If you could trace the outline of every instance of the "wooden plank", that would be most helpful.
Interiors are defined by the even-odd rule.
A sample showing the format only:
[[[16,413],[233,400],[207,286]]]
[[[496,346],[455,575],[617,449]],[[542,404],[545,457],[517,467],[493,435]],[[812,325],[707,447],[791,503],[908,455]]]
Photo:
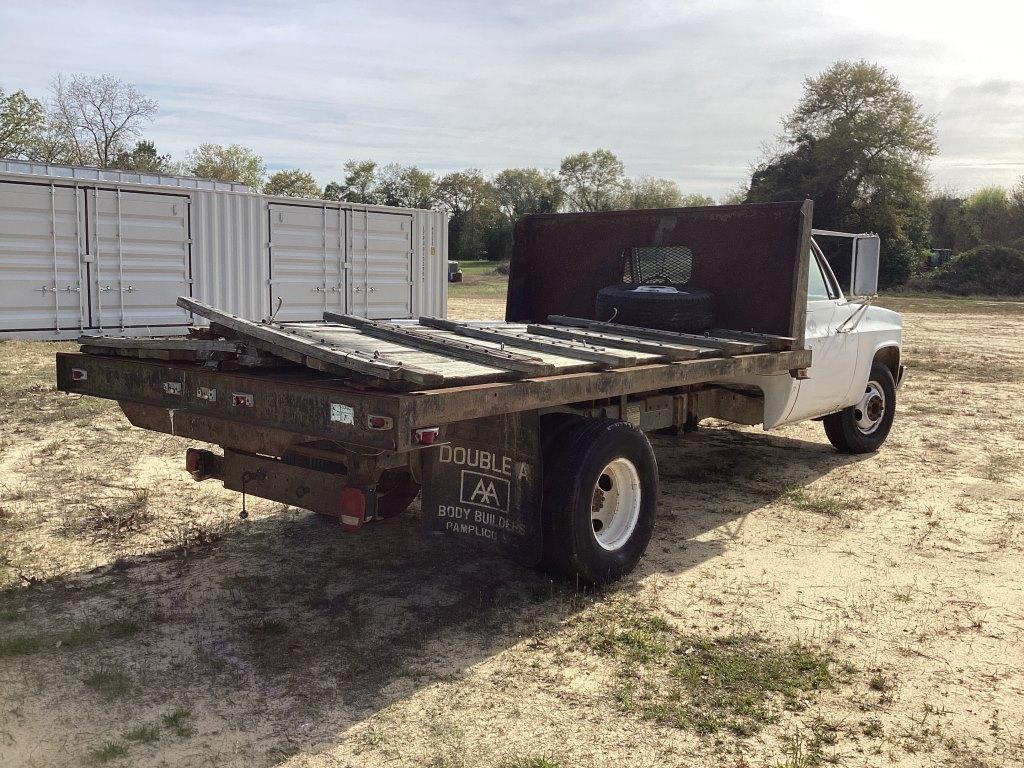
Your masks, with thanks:
[[[650,339],[681,343],[718,349],[727,355],[742,354],[765,351],[765,345],[701,335],[676,332],[603,322],[574,317],[551,315],[548,319],[552,324],[574,327],[580,327],[598,331],[634,336],[643,339]]]
[[[484,364],[532,376],[550,376],[555,370],[553,366],[538,359],[515,352],[485,347],[467,342],[461,342],[450,339],[443,339],[420,333],[389,323],[382,323],[350,315],[325,312],[323,319],[359,329],[362,333],[386,340],[396,341],[409,346],[416,347],[456,358]]]
[[[622,396],[633,393],[652,391],[708,382],[744,375],[776,373],[805,368],[811,365],[811,353],[808,349],[782,352],[758,353],[735,357],[719,357],[596,372],[567,374],[540,379],[413,392],[402,396],[402,422],[412,429],[520,411]]]
[[[360,351],[344,348],[336,344],[319,344],[287,332],[279,327],[254,323],[234,316],[187,297],[178,297],[177,305],[239,335],[253,341],[254,345],[272,352],[278,347],[317,361],[327,366],[330,371],[344,375],[349,370],[387,381],[403,380],[422,386],[431,386],[443,383],[443,377],[437,373],[372,356]]]
[[[82,335],[78,340],[80,344],[96,348],[139,349],[178,350],[196,352],[237,352],[239,343],[234,341],[182,338],[127,338],[93,335]]]
[[[713,356],[720,356],[720,351],[716,349],[645,340],[619,335],[563,327],[530,324],[526,327],[529,333],[605,345],[614,348],[627,349],[655,354],[670,360],[685,360]]]
[[[602,367],[601,364],[552,351],[536,349],[524,350],[555,367],[552,375],[564,373],[596,370]],[[416,325],[411,325],[410,329],[418,333],[427,334],[440,339],[451,339],[462,340],[466,338],[453,331]],[[489,348],[515,351],[520,348],[501,339],[490,340],[473,338],[473,343]],[[526,334],[525,325],[521,327],[512,327],[505,329],[512,331]]]
[[[80,349],[81,353],[117,357],[123,357],[141,359],[186,362],[195,362],[204,360],[197,353],[187,350],[168,350],[145,348],[141,349],[129,348],[119,348],[104,346],[95,346],[87,344],[81,344]]]
[[[419,321],[421,325],[457,333],[474,338],[530,349],[552,352],[568,357],[590,361],[606,367],[628,367],[637,364],[637,358],[597,346],[543,338],[524,333],[505,331],[493,327],[482,328],[435,317],[420,317]]]
[[[370,335],[357,328],[338,324],[319,323],[289,324],[289,330],[297,335],[304,336],[316,341],[322,339],[371,354],[438,373],[444,376],[444,385],[448,387],[454,380],[469,381],[505,381],[523,377],[521,373],[497,367],[493,364],[478,363],[411,346],[403,343]]]
[[[708,332],[713,336],[719,338],[763,344],[771,351],[779,351],[790,350],[794,348],[796,341],[794,337],[720,328],[714,328]]]

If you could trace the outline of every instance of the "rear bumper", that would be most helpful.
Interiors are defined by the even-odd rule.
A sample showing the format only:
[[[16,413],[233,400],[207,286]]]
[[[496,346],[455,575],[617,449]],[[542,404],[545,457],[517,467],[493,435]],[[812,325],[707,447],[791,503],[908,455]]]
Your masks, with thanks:
[[[896,388],[899,389],[903,381],[904,381],[907,370],[907,366],[903,365],[900,365],[898,371],[896,379]]]

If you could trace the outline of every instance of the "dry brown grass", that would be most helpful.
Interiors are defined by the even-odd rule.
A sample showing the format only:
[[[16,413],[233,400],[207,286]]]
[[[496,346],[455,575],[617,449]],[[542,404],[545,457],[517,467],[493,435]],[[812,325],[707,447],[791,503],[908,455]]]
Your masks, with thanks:
[[[1024,763],[1024,626],[1020,572],[1024,541],[1024,367],[1021,357],[1021,305],[886,298],[905,313],[909,378],[901,393],[896,428],[880,454],[855,459],[833,453],[817,423],[800,424],[775,433],[711,424],[682,440],[655,438],[663,489],[655,538],[638,572],[609,594],[584,593],[466,544],[425,542],[410,515],[348,536],[303,511],[254,500],[248,522],[238,520],[239,497],[211,483],[194,484],[180,465],[187,441],[132,429],[113,404],[62,395],[52,389],[52,353],[66,345],[0,343],[0,742],[0,765],[447,766],[888,766],[1005,766]],[[502,299],[459,295],[451,301],[452,316],[501,317]]]

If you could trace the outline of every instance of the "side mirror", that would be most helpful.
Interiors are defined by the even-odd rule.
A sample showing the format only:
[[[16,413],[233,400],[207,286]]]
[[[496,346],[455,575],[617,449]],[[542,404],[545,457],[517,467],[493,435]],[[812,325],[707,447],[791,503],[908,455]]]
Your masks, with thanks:
[[[850,282],[850,296],[859,297],[873,296],[877,294],[880,253],[880,238],[876,235],[859,235],[854,239]]]

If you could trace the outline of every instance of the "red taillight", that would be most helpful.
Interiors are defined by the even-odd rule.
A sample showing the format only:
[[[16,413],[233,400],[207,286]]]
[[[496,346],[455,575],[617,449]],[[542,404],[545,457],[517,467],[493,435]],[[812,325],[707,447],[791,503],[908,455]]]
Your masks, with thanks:
[[[358,530],[363,524],[365,520],[366,502],[366,496],[361,488],[348,486],[342,489],[340,499],[340,522],[343,528],[351,531]]]
[[[377,430],[387,430],[392,428],[393,424],[393,420],[389,417],[377,415],[369,415],[367,418],[367,424],[370,429]]]
[[[432,428],[424,428],[418,429],[413,431],[414,442],[418,444],[427,446],[435,444],[439,436],[439,428],[436,427]]]
[[[186,450],[185,459],[185,467],[188,472],[196,472],[199,468],[201,461],[201,453],[199,449],[190,448]]]
[[[202,449],[192,448],[188,448],[185,454],[185,468],[195,480],[203,480],[209,478],[214,472],[218,457],[210,451]]]

